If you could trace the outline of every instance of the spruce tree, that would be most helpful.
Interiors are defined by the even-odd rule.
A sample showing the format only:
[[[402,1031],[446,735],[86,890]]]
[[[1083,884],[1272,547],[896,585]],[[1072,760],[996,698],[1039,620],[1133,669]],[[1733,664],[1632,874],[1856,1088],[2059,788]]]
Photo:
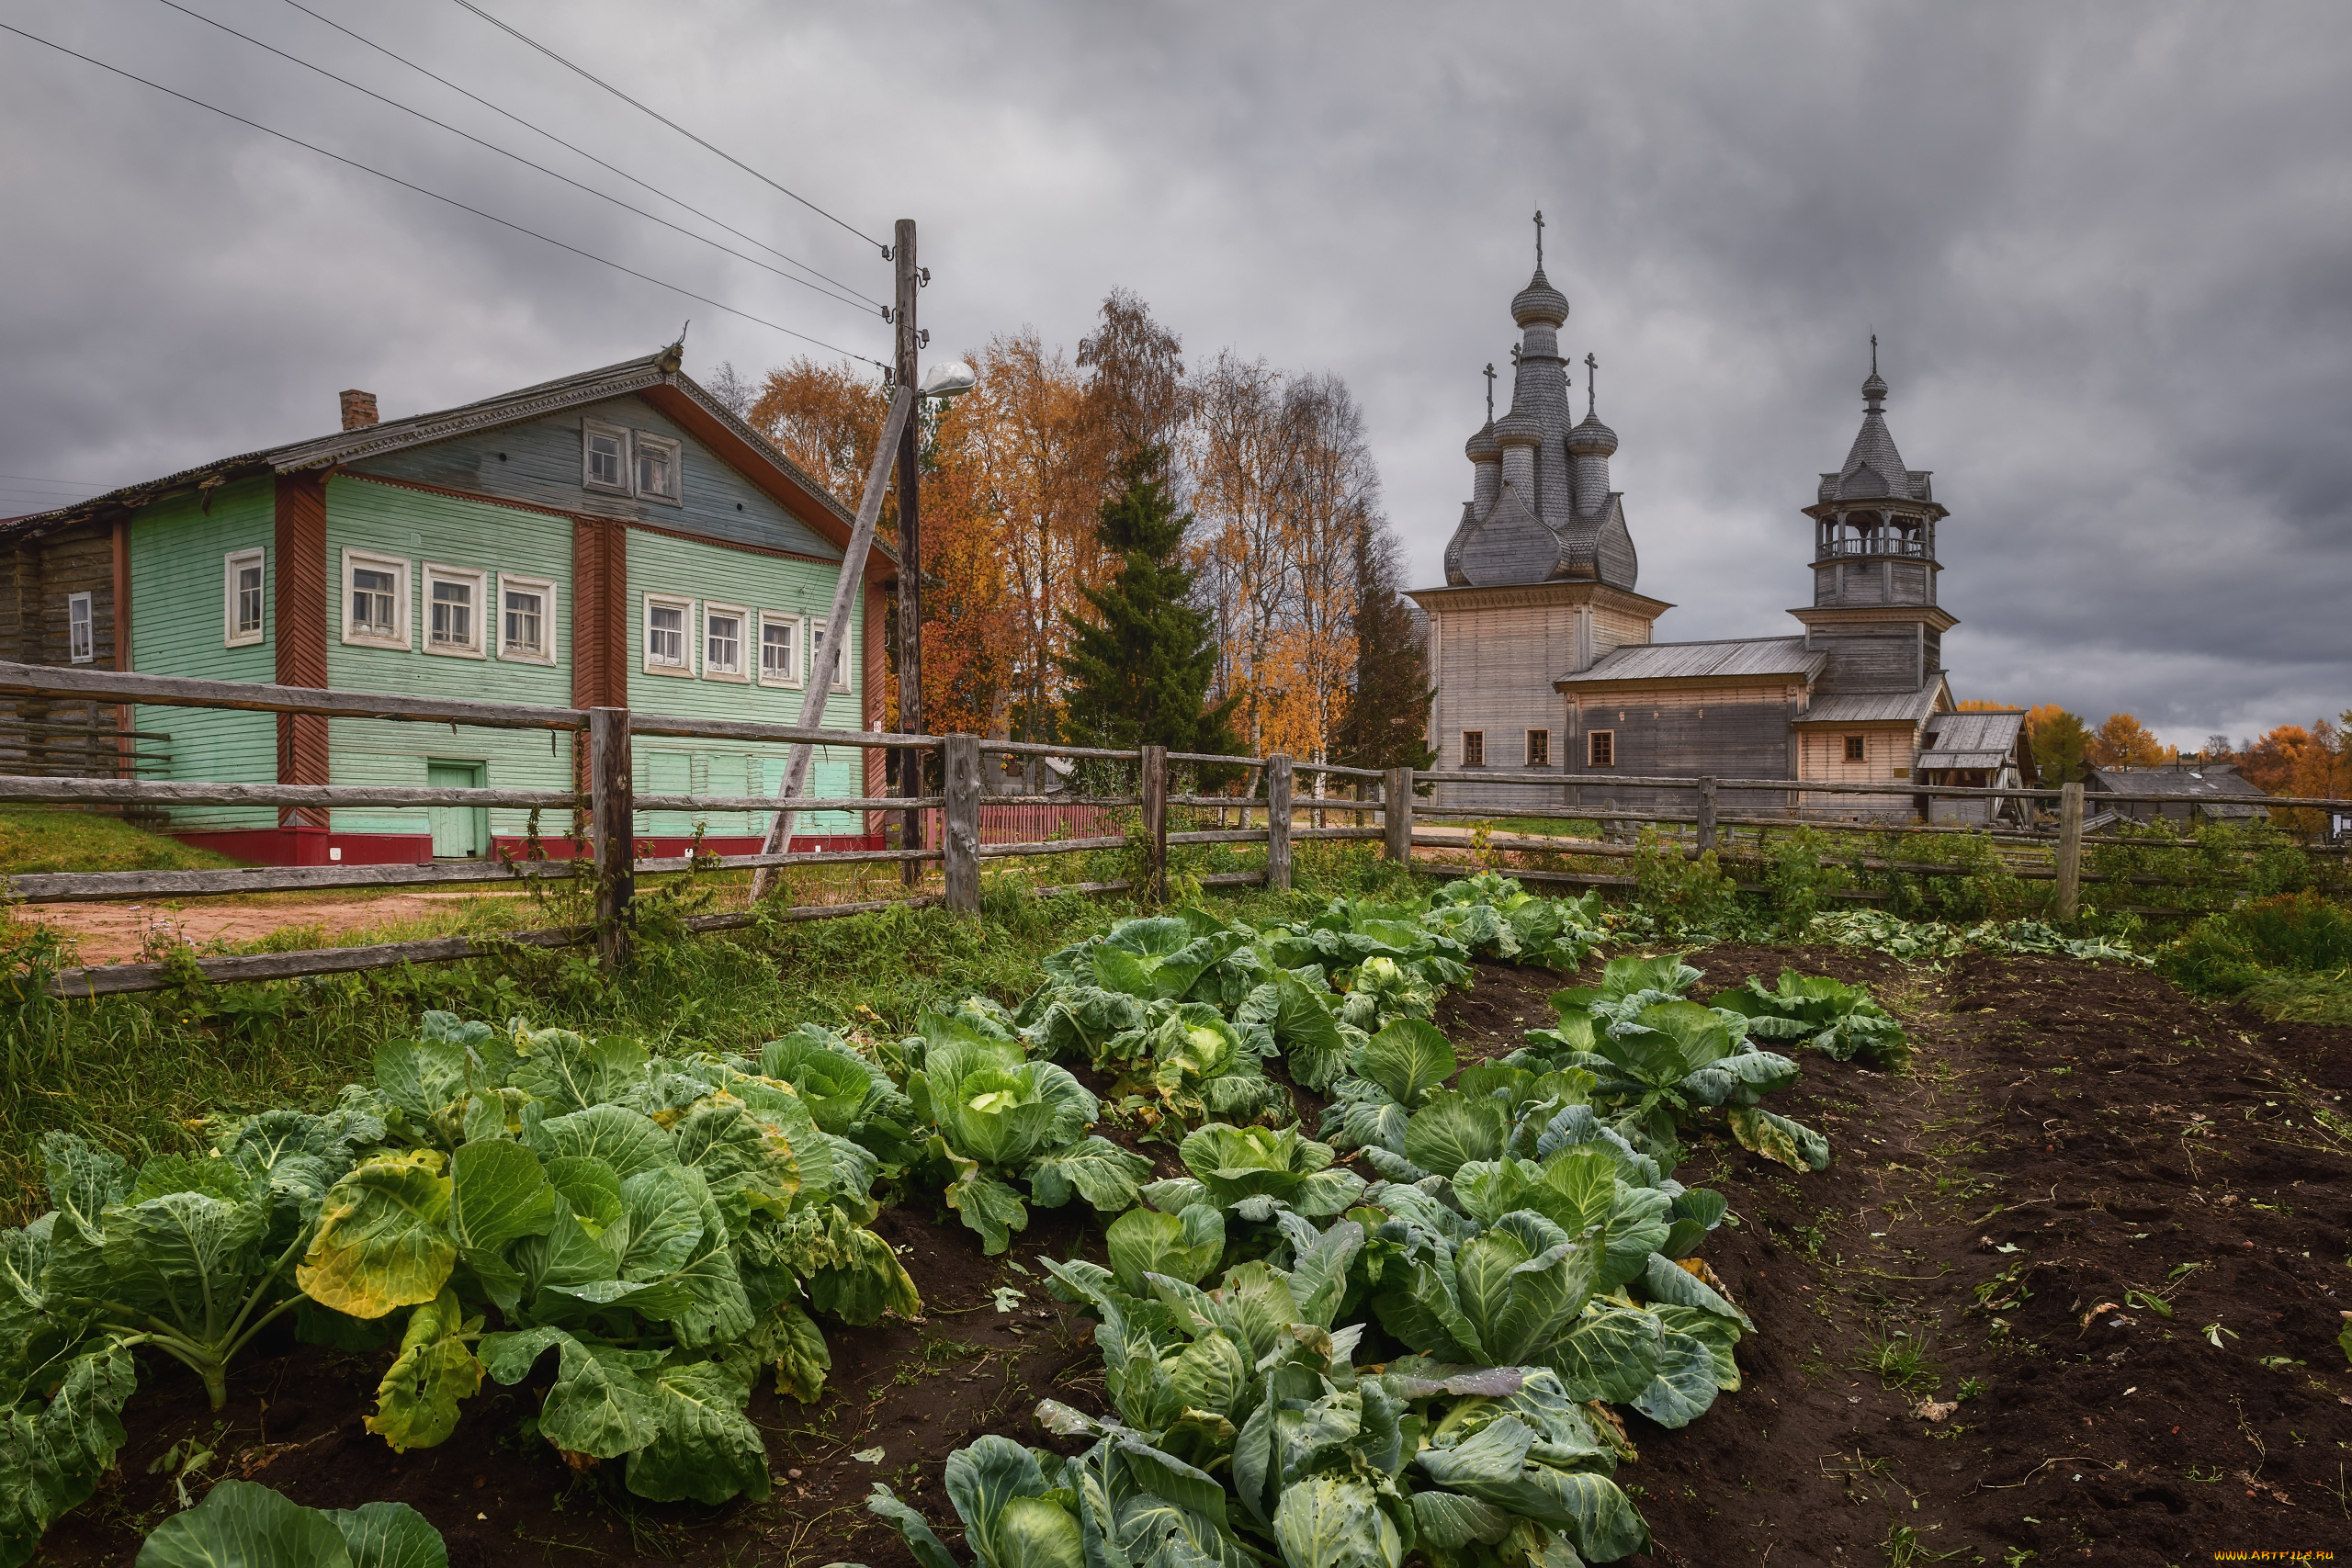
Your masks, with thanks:
[[[1395,590],[1399,570],[1393,536],[1368,525],[1359,536],[1357,553],[1356,665],[1349,705],[1334,736],[1333,757],[1345,765],[1385,770],[1394,767],[1430,768],[1436,758],[1424,740],[1432,690],[1421,636],[1409,606]]]
[[[1192,518],[1176,511],[1168,492],[1168,452],[1162,446],[1133,446],[1119,463],[1115,492],[1100,508],[1097,538],[1122,564],[1105,588],[1082,590],[1094,615],[1064,615],[1071,632],[1070,652],[1059,660],[1069,682],[1064,727],[1066,738],[1077,744],[1123,749],[1155,743],[1182,751],[1228,752],[1238,748],[1227,725],[1233,701],[1209,706],[1205,701],[1218,656],[1207,617],[1192,601],[1195,574],[1181,561],[1182,541]]]

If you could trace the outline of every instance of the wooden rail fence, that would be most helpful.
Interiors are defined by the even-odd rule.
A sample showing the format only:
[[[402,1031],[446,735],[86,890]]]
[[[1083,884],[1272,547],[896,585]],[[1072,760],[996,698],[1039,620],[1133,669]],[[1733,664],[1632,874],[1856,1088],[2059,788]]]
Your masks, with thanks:
[[[1202,885],[1292,886],[1295,845],[1301,840],[1379,840],[1385,859],[1408,863],[1416,847],[1463,851],[1465,840],[1416,829],[1416,819],[1495,818],[1497,810],[1416,803],[1417,786],[1457,782],[1550,790],[1589,784],[1689,793],[1693,807],[1681,812],[1531,806],[1506,813],[1517,818],[1690,825],[1690,858],[1716,849],[1731,863],[1759,862],[1718,846],[1726,827],[1796,827],[1795,795],[1888,795],[1885,784],[1459,771],[1367,770],[1275,755],[1257,757],[1080,748],[956,735],[908,735],[639,714],[620,707],[554,708],[0,663],[0,696],[267,712],[571,733],[582,737],[585,790],[288,784],[0,774],[0,805],[247,806],[279,808],[496,807],[560,814],[585,839],[585,856],[422,863],[22,874],[5,879],[0,894],[15,901],[88,902],[297,890],[481,885],[585,874],[595,879],[592,922],[508,933],[194,960],[211,981],[277,979],[487,955],[505,948],[595,945],[607,964],[628,961],[639,876],[698,870],[873,863],[941,867],[940,891],[895,899],[772,908],[689,918],[689,930],[718,931],[938,904],[963,913],[979,908],[981,862],[1139,848],[1133,875],[1042,891],[1165,893],[1170,845],[1264,845],[1264,868],[1203,875]],[[633,786],[632,741],[640,735],[938,753],[944,794],[842,797],[639,794]],[[650,857],[638,853],[639,812],[772,813],[786,804],[794,810],[905,814],[922,822],[910,846],[873,850]],[[2053,848],[2052,868],[2016,874],[2056,881],[2060,918],[2075,918],[2083,874],[2083,787],[2059,789],[1908,787],[1903,795],[2004,800],[2056,797],[2060,819],[2054,835],[2007,834],[2001,840]],[[1134,766],[1135,793],[1006,797],[983,792],[983,756],[1085,759]],[[51,987],[59,996],[91,997],[160,989],[174,983],[172,965],[125,963],[62,970]],[[1490,834],[1489,850],[1609,859],[1640,854],[1633,845],[1560,837]],[[1238,771],[1242,794],[1170,795],[1172,770],[1186,767]],[[1790,795],[1788,816],[1719,815],[1722,791]],[[1630,885],[1634,878],[1600,873],[1512,868],[1524,880],[1603,886]],[[1106,828],[1131,810],[1133,827],[1062,838],[1004,837],[1024,823]],[[1170,830],[1170,807],[1238,815],[1242,826]],[[1931,875],[1971,875],[1970,867],[1869,857],[1863,869]],[[2352,810],[2352,800],[2271,798],[2264,806]],[[2101,803],[2183,805],[2178,795],[2117,794]],[[1873,823],[1865,832],[1967,830]],[[1323,781],[1314,795],[1298,793],[1300,774]],[[929,768],[904,772],[916,788]]]

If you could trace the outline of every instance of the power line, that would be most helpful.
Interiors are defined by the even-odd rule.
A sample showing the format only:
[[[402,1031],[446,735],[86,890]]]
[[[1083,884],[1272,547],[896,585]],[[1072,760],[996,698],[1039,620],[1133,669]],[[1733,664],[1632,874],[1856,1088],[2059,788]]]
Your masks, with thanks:
[[[888,312],[879,302],[833,291],[772,265],[547,167],[269,44],[172,0],[158,0],[159,4],[444,130],[702,243],[854,308],[861,303]]]
[[[87,481],[69,480],[7,474],[0,474],[0,480],[13,480],[34,484],[97,490],[106,487]]]
[[[651,118],[844,230],[888,254],[889,247],[727,152],[482,9],[469,0],[456,0],[457,4],[499,29]]]
[[[639,271],[302,140],[1,21],[0,29],[25,39],[315,153],[624,274],[827,350],[889,371],[890,367],[867,355],[859,355]]]
[[[808,273],[881,309],[883,303],[864,295],[854,287],[824,273],[598,157],[577,145],[316,11],[296,0],[285,0],[293,8],[571,152]]]

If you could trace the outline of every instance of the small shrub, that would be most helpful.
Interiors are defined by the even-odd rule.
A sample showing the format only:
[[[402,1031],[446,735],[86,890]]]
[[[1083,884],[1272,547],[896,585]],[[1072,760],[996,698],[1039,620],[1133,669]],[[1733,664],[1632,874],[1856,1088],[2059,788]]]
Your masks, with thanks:
[[[2295,892],[2258,899],[2198,923],[2163,955],[2160,964],[2165,974],[2188,989],[2211,994],[2233,995],[2248,991],[2275,971],[2321,976],[2352,967],[2352,909],[2311,892]]]

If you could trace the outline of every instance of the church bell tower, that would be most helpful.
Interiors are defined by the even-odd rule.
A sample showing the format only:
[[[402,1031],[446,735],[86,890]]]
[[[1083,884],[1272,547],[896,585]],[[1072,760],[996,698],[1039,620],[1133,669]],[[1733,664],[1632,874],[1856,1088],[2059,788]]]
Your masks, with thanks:
[[[1883,410],[1890,388],[1878,373],[1876,335],[1872,335],[1871,374],[1861,388],[1866,405],[1861,426],[1841,469],[1822,475],[1816,502],[1804,510],[1815,525],[1814,604],[1791,612],[1807,626],[1807,647],[1834,655],[1818,688],[1826,694],[1918,692],[1939,679],[1942,670],[1940,636],[1958,622],[1938,604],[1937,530],[1948,512],[1932,499],[1931,471],[1905,468],[1887,426]]]

